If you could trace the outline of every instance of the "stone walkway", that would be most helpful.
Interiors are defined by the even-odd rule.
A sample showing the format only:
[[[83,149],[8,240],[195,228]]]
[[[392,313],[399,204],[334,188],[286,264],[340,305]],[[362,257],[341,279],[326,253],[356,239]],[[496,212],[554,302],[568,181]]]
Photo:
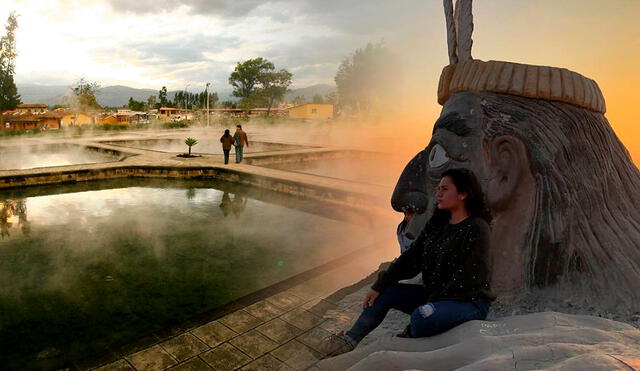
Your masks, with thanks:
[[[55,184],[63,182],[107,179],[127,177],[194,178],[211,177],[309,198],[319,199],[325,202],[347,203],[355,208],[365,200],[387,209],[388,196],[392,190],[392,186],[383,186],[340,179],[250,165],[252,161],[256,161],[256,165],[278,162],[285,158],[332,158],[336,156],[344,156],[354,150],[347,148],[321,147],[290,149],[267,152],[246,153],[244,163],[223,165],[223,155],[205,154],[201,157],[185,159],[176,157],[176,153],[150,150],[102,143],[107,138],[90,136],[81,138],[41,138],[25,141],[24,144],[65,144],[84,145],[105,150],[119,151],[130,156],[118,161],[15,170],[0,170],[0,189],[18,186]],[[148,134],[144,136],[133,137],[134,132],[124,136],[114,136],[107,139],[113,141],[131,139],[158,139],[159,135]],[[162,138],[177,138],[176,134],[165,133]],[[2,145],[19,144],[13,141],[4,141]]]
[[[318,343],[332,332],[340,330],[345,324],[334,314],[327,315],[335,305],[330,296],[339,289],[359,281],[377,269],[378,264],[391,256],[382,249],[376,249],[375,253],[335,268],[311,280],[274,295],[208,323],[184,331],[141,350],[135,349],[114,362],[94,369],[99,371],[136,370],[318,370],[313,365],[323,356]]]

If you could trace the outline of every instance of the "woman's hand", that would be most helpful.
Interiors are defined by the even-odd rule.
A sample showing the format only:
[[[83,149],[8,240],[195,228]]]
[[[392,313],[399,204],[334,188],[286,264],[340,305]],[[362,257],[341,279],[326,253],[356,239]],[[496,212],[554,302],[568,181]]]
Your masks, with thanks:
[[[377,298],[380,294],[379,292],[372,289],[367,293],[367,294],[362,305],[362,308],[365,309],[373,305],[373,304]]]

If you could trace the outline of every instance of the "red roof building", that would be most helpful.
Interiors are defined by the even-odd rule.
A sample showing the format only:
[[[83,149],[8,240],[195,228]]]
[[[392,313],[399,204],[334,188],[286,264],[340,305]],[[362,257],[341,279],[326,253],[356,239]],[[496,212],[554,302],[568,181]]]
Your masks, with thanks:
[[[17,106],[16,111],[20,112],[29,113],[43,113],[47,111],[49,107],[45,104],[21,104]]]

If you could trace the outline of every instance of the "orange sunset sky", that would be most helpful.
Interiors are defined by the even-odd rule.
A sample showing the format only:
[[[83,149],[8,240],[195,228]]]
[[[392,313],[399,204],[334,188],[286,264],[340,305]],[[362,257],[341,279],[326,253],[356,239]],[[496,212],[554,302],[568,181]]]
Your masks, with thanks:
[[[606,99],[607,111],[605,115],[630,152],[636,164],[640,161],[640,94],[639,90],[640,84],[640,1],[635,0],[587,1],[534,1],[522,2],[520,11],[509,10],[510,16],[504,15],[504,21],[482,22],[480,17],[489,17],[489,9],[483,10],[480,5],[488,1],[477,1],[478,24],[476,30],[476,59],[496,59],[569,68],[595,80],[599,85]],[[490,41],[496,35],[500,35],[498,40]],[[510,30],[505,33],[499,33],[503,29]]]

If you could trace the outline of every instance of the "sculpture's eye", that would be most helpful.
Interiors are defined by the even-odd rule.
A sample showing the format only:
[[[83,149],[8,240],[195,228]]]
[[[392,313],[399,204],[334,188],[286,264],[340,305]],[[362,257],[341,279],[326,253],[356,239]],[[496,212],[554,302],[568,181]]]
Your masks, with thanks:
[[[445,149],[439,144],[435,144],[432,148],[429,154],[429,166],[433,168],[439,167],[449,161],[449,156]]]

